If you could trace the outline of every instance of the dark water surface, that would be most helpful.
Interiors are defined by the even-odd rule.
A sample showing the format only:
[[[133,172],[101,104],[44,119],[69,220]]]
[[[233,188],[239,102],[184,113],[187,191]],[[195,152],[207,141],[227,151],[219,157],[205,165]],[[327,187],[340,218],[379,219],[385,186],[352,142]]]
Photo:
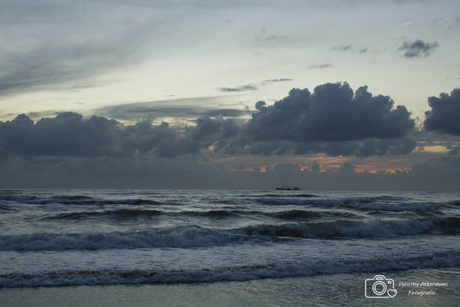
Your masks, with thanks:
[[[301,276],[321,276],[325,274],[368,274],[371,278],[380,272],[430,268],[451,268],[460,266],[460,192],[286,191],[153,190],[0,190],[0,288],[55,286],[178,283],[256,280],[262,278],[279,278]]]

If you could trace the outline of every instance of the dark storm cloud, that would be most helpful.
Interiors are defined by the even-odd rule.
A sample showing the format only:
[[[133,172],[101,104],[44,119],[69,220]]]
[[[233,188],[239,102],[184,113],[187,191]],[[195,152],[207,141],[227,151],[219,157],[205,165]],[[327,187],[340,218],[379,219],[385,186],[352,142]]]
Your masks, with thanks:
[[[405,52],[404,57],[408,58],[423,57],[421,56],[426,57],[430,55],[432,51],[433,51],[440,45],[437,41],[433,43],[426,43],[421,40],[417,40],[413,42],[404,42],[403,45],[397,50]]]
[[[451,150],[447,153],[450,155],[456,155],[460,153],[460,146],[456,146],[458,147],[450,147],[446,149],[450,149]]]
[[[34,123],[26,114],[18,115],[14,120],[0,123],[0,152],[6,156],[16,155],[21,156],[63,156],[86,157],[99,157],[103,156],[120,157],[131,155],[138,153],[143,154],[151,152],[158,157],[173,157],[179,155],[199,152],[202,148],[202,143],[191,141],[186,138],[182,138],[176,130],[170,129],[167,123],[155,126],[148,121],[139,122],[132,126],[123,127],[119,122],[102,117],[95,116],[85,119],[79,114],[69,112],[60,114],[53,118],[44,118]]]
[[[196,126],[186,127],[186,133],[190,136],[193,141],[197,141],[201,142],[202,146],[208,147],[216,143],[216,151],[224,147],[229,145],[230,139],[236,136],[240,133],[241,129],[235,122],[234,119],[224,119],[220,117],[213,119],[208,116],[204,116],[197,119],[196,122]],[[237,146],[235,143],[233,146]],[[241,144],[243,147],[245,146]]]
[[[316,87],[312,95],[307,89],[292,89],[288,96],[269,107],[264,101],[260,101],[255,104],[256,111],[252,115],[252,119],[245,124],[237,126],[234,120],[228,120],[228,124],[232,124],[232,134],[228,138],[223,138],[223,119],[217,118],[203,117],[197,120],[197,125],[188,129],[194,140],[205,141],[206,146],[216,142],[215,150],[231,154],[275,155],[292,154],[324,153],[329,156],[355,156],[359,157],[380,156],[387,154],[407,154],[413,151],[418,143],[408,136],[413,131],[415,124],[406,108],[402,106],[393,107],[394,103],[389,97],[380,95],[374,96],[367,91],[367,87],[361,87],[354,94],[347,83],[327,84]]]
[[[196,154],[205,149],[213,149],[228,154],[275,155],[321,153],[331,156],[355,156],[360,157],[379,156],[387,154],[408,154],[416,148],[416,142],[407,136],[415,127],[414,121],[404,106],[393,107],[393,101],[387,96],[373,96],[364,85],[354,93],[347,83],[328,83],[316,87],[311,94],[308,89],[292,89],[288,96],[269,107],[263,100],[256,103],[257,110],[247,122],[232,117],[224,119],[223,116],[241,115],[241,111],[223,109],[201,112],[189,110],[179,110],[189,115],[200,113],[219,114],[213,118],[207,114],[197,118],[194,125],[183,128],[170,128],[168,123],[164,122],[159,125],[153,125],[150,119],[140,121],[132,125],[125,126],[115,120],[99,116],[84,118],[79,114],[69,112],[60,114],[51,118],[43,118],[35,123],[26,115],[19,115],[14,120],[0,123],[0,152],[2,156],[32,156],[123,157],[139,155],[153,155],[157,157],[173,157],[190,154]],[[138,105],[133,109],[137,112],[154,111]],[[178,111],[173,107],[171,115]]]
[[[224,92],[239,92],[250,91],[254,91],[258,90],[258,87],[248,84],[250,85],[244,85],[231,88],[227,87],[224,87],[218,88],[219,91]]]
[[[165,157],[169,158],[181,155],[198,153],[203,147],[202,143],[188,140],[187,138],[181,137],[177,131],[169,128],[169,124],[164,121],[161,125],[155,126],[147,121],[143,121],[131,126],[125,128],[122,133],[121,142],[124,149],[127,153],[139,152],[141,154],[145,154],[151,152],[157,157]]]
[[[413,130],[415,125],[414,120],[410,118],[410,114],[404,106],[393,108],[394,102],[387,96],[373,96],[367,90],[366,86],[359,88],[354,95],[352,90],[347,83],[328,83],[316,87],[312,95],[308,89],[292,89],[287,97],[277,102],[272,106],[265,106],[263,101],[256,104],[258,112],[253,114],[246,128],[246,133],[256,141],[266,141],[289,140],[297,143],[319,141],[326,142],[349,141],[358,141],[371,138],[386,139],[394,139],[404,137]]]
[[[237,117],[242,116],[248,114],[246,113],[248,112],[239,110],[233,109],[217,109],[213,110],[209,110],[203,113],[206,115],[214,117],[218,116],[229,117]]]
[[[407,136],[413,131],[415,124],[414,120],[410,118],[410,113],[402,106],[393,107],[393,102],[389,97],[380,95],[375,97],[367,91],[367,87],[360,87],[354,95],[348,84],[333,84],[329,83],[316,87],[312,95],[307,89],[292,89],[288,96],[269,107],[264,101],[257,102],[255,107],[258,111],[252,114],[252,119],[245,124],[238,126],[232,118],[225,121],[221,118],[203,117],[197,120],[197,126],[187,128],[194,141],[203,141],[207,145],[216,144],[214,150],[232,154],[277,155],[290,154],[323,153],[330,156],[355,156],[359,157],[380,156],[387,154],[408,154],[416,148],[416,142]],[[222,129],[225,123],[230,127],[231,134]]]
[[[432,110],[425,112],[426,118],[424,122],[424,126],[427,131],[433,131],[445,134],[451,134],[456,136],[460,136],[460,88],[453,90],[450,95],[446,93],[441,93],[439,97],[428,97],[428,103]]]
[[[120,154],[122,150],[119,141],[120,133],[118,125],[116,121],[94,116],[89,119],[83,120],[81,115],[69,112],[57,115],[55,118],[44,118],[35,123],[27,116],[23,114],[17,116],[14,120],[0,123],[0,143],[7,153],[29,156],[38,155],[62,156],[66,155],[75,156],[115,156]]]

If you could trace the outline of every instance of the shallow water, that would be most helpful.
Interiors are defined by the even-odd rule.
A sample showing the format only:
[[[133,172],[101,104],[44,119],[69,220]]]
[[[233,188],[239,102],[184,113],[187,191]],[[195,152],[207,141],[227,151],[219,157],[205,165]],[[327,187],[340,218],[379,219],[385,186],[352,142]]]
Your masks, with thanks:
[[[226,281],[206,283],[187,283],[139,285],[89,286],[18,288],[6,288],[0,289],[0,305],[12,307],[19,306],[60,306],[133,306],[245,306],[408,306],[458,306],[458,300],[460,296],[460,268],[438,269],[431,268],[402,271],[391,271],[379,272],[385,274],[386,278],[394,280],[397,293],[393,298],[389,297],[380,299],[366,298],[364,289],[366,279],[373,278],[374,274],[369,273],[325,274],[303,277],[270,278],[245,281]],[[448,284],[444,286],[400,286],[400,283],[422,283],[425,282]],[[410,295],[417,291],[426,295]]]

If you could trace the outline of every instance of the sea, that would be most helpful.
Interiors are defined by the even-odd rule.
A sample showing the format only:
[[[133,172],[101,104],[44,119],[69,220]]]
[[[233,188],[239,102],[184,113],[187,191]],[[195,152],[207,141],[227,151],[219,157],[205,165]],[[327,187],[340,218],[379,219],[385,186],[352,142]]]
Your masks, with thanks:
[[[458,268],[460,264],[460,192],[396,191],[306,191],[248,190],[138,190],[18,189],[14,190],[0,190],[0,288],[11,288],[73,286],[208,283],[224,281],[244,281],[353,273],[362,273],[376,284],[374,277],[384,272],[403,272],[409,270],[429,268]]]

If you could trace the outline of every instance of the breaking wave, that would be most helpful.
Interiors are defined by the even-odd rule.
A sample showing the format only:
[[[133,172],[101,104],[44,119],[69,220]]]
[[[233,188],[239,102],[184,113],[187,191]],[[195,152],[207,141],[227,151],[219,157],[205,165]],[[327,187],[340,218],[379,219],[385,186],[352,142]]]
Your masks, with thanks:
[[[329,239],[352,238],[394,238],[402,236],[411,236],[428,233],[435,234],[460,234],[460,218],[449,217],[444,219],[406,220],[400,221],[375,219],[367,222],[341,221],[318,223],[291,223],[272,225],[266,224],[229,229],[211,229],[191,226],[183,228],[175,227],[167,229],[132,232],[115,232],[111,233],[95,232],[76,234],[54,234],[50,233],[22,235],[0,235],[0,251],[5,250],[90,250],[124,248],[179,247],[183,248],[198,247],[232,244],[244,241],[253,241],[264,237],[269,239],[280,238],[303,239]]]

